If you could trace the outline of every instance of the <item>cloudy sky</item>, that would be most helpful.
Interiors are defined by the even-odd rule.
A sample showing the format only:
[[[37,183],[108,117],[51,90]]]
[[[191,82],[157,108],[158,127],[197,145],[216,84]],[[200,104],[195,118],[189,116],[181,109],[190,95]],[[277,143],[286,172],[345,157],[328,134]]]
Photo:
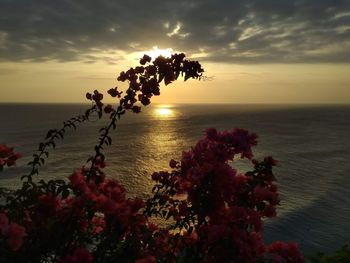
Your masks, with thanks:
[[[211,80],[204,82],[179,83],[171,87],[164,88],[158,102],[178,103],[182,102],[243,103],[350,103],[350,0],[250,0],[244,1],[222,0],[173,1],[165,0],[98,0],[61,0],[57,1],[37,0],[0,0],[0,102],[82,102],[86,91],[96,89],[105,90],[117,84],[115,78],[118,72],[136,64],[138,56],[146,52],[160,50],[184,52],[193,59],[199,59]]]

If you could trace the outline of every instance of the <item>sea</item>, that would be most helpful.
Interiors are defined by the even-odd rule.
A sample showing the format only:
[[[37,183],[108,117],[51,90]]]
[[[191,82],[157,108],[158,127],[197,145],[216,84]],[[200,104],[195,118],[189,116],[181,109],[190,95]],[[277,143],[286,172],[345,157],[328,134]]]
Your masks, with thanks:
[[[298,242],[303,251],[308,254],[320,251],[329,253],[346,244],[350,244],[350,105],[288,105],[228,104],[158,105],[147,106],[140,114],[128,113],[118,121],[116,130],[112,134],[112,145],[104,148],[107,166],[105,170],[108,176],[118,179],[126,188],[129,196],[149,197],[152,186],[151,174],[155,171],[167,170],[170,159],[179,160],[183,151],[189,150],[203,135],[206,128],[214,127],[221,131],[230,130],[236,127],[244,128],[258,135],[258,144],[255,148],[255,159],[270,155],[280,162],[274,171],[279,187],[281,202],[275,218],[265,220],[264,237],[267,243],[279,240]],[[16,165],[0,173],[0,187],[17,188],[21,183],[20,176],[29,173],[28,163],[49,129],[61,128],[65,120],[82,113],[90,106],[85,104],[9,104],[1,103],[0,108],[0,143],[13,147],[23,155]],[[85,165],[88,158],[94,154],[94,146],[98,141],[99,129],[108,123],[108,118],[99,119],[93,115],[89,121],[78,125],[77,129],[67,130],[64,140],[59,140],[55,149],[50,149],[50,154],[45,166],[41,168],[38,179],[66,178],[76,169]],[[247,162],[237,160],[232,163],[241,171],[248,171]]]

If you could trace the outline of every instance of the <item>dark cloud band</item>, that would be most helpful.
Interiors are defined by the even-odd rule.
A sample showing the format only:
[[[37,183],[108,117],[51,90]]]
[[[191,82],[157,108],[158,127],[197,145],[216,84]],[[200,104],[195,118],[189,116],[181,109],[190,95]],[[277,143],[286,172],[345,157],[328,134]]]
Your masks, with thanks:
[[[244,1],[220,0],[198,0],[194,1],[182,0],[173,1],[167,0],[124,0],[120,1],[110,0],[62,0],[58,1],[30,0],[0,0],[0,61],[39,61],[55,59],[61,61],[79,60],[93,62],[95,58],[90,54],[108,50],[122,50],[126,52],[141,51],[156,45],[162,48],[170,47],[188,53],[202,54],[202,60],[233,63],[253,63],[350,62],[350,0],[250,0]]]

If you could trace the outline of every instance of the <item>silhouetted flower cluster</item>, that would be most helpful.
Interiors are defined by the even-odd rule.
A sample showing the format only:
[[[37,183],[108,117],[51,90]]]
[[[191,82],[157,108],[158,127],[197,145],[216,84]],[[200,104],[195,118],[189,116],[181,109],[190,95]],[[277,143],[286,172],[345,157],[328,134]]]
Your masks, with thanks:
[[[109,89],[108,94],[113,97],[120,99],[120,106],[128,110],[138,113],[142,110],[140,105],[134,105],[138,102],[145,106],[151,103],[151,97],[160,95],[160,84],[163,80],[165,85],[167,85],[178,79],[179,75],[183,76],[185,81],[191,78],[196,79],[200,79],[204,71],[199,63],[195,61],[186,60],[184,53],[179,54],[175,54],[168,58],[160,56],[152,62],[150,57],[148,55],[144,55],[140,62],[141,66],[137,66],[126,71],[121,72],[117,79],[119,81],[124,82],[128,81],[129,86],[125,93],[124,97],[121,97],[123,91],[119,91],[117,87]],[[103,105],[102,101],[103,95],[96,90],[92,93],[87,93],[86,98],[93,101],[102,108]],[[110,113],[113,109],[111,105],[107,105],[105,109],[105,113]]]
[[[107,93],[112,97],[116,99],[116,107],[110,104],[104,105],[102,101],[104,96],[96,90],[92,93],[87,93],[86,98],[94,103],[98,109],[98,114],[101,119],[103,112],[110,115],[110,123],[100,130],[101,134],[99,143],[95,147],[95,155],[88,160],[92,162],[88,176],[89,178],[94,177],[98,172],[96,169],[96,161],[99,159],[103,161],[104,157],[102,150],[104,144],[111,145],[112,139],[108,134],[111,129],[115,129],[117,120],[128,111],[136,113],[140,113],[143,106],[150,105],[152,97],[160,95],[160,85],[164,80],[164,84],[167,85],[178,79],[179,76],[183,76],[184,80],[193,79],[201,79],[202,75],[204,71],[198,61],[192,61],[185,59],[185,54],[181,53],[172,55],[167,58],[159,55],[153,62],[150,56],[144,55],[140,60],[140,65],[126,71],[122,71],[116,80],[123,82],[128,82],[128,87],[125,92],[121,91],[116,87],[109,89]]]
[[[22,246],[24,237],[27,235],[24,227],[16,223],[12,222],[9,221],[8,216],[4,213],[0,213],[0,237],[4,237],[7,243],[11,250],[16,251]]]

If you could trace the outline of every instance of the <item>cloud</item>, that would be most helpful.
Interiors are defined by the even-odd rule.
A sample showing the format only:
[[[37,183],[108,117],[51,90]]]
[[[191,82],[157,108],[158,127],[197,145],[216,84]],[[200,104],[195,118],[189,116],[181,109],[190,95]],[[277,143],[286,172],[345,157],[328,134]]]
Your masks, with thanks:
[[[350,62],[350,0],[344,0],[250,0],[244,1],[220,0],[176,0],[151,0],[147,1],[137,0],[96,0],[24,1],[0,0],[0,61],[43,61],[47,60],[92,62],[100,59],[96,54],[115,50],[127,53],[148,50],[155,46],[162,48],[171,48],[191,54],[203,54],[202,60],[232,63],[312,63],[323,62],[346,63]],[[102,60],[112,63],[113,57],[103,56]]]

